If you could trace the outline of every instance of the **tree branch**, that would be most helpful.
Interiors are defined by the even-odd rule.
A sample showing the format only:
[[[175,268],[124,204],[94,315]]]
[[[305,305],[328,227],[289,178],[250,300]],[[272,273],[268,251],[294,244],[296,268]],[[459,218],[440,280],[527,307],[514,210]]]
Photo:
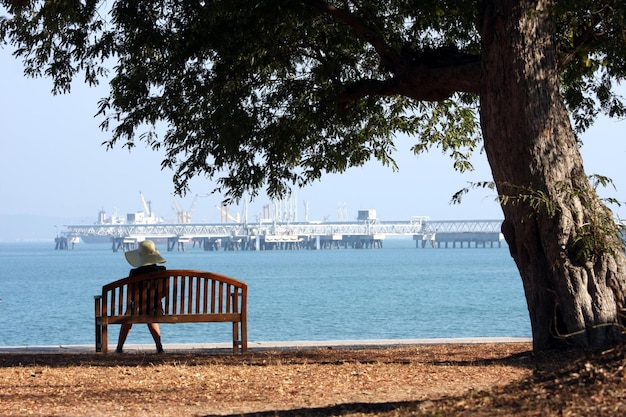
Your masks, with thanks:
[[[605,5],[599,10],[591,14],[591,21],[583,28],[582,33],[574,37],[573,42],[572,49],[561,58],[560,67],[563,68],[567,66],[575,57],[580,51],[593,48],[593,46],[604,38],[606,38],[604,34],[596,31],[596,27],[602,22],[606,14],[613,12],[610,7]]]
[[[328,15],[350,27],[358,38],[363,40],[372,45],[374,49],[383,61],[387,64],[387,68],[394,73],[401,73],[406,69],[402,58],[400,54],[388,45],[384,38],[380,35],[376,28],[369,25],[364,21],[353,14],[345,10],[337,8],[323,1],[317,0],[302,0],[303,3],[323,14]]]
[[[441,101],[447,99],[457,92],[461,92],[478,94],[481,70],[480,57],[471,55],[459,54],[459,56],[453,59],[446,58],[446,65],[437,59],[429,60],[423,58],[417,61],[411,62],[406,76],[397,76],[389,80],[382,81],[369,79],[357,81],[346,86],[345,91],[339,95],[337,101],[340,106],[347,107],[351,103],[370,95],[386,96],[403,95],[421,101]],[[434,51],[435,55],[442,57],[447,53]]]
[[[355,35],[372,46],[388,70],[393,74],[393,78],[386,80],[365,79],[348,84],[337,100],[338,105],[344,107],[367,96],[383,96],[402,95],[424,101],[440,101],[448,98],[457,92],[479,93],[480,56],[462,53],[453,48],[441,48],[429,50],[414,50],[407,46],[400,52],[391,47],[376,29],[347,10],[337,8],[321,0],[300,0],[304,4],[321,13],[331,17],[351,28]]]

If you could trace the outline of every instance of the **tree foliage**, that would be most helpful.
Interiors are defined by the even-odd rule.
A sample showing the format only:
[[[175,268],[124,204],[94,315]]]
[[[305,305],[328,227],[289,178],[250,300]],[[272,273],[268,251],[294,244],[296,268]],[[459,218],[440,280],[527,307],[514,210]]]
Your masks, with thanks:
[[[472,169],[468,157],[482,146],[477,111],[481,45],[477,27],[482,17],[482,2],[470,0],[323,1],[319,0],[99,1],[94,0],[4,1],[9,16],[0,21],[1,40],[16,47],[15,55],[24,60],[26,75],[52,77],[54,93],[68,93],[75,78],[80,75],[86,83],[110,82],[110,94],[98,103],[103,127],[112,131],[109,147],[119,144],[132,148],[139,139],[166,152],[162,165],[175,169],[175,189],[185,192],[189,179],[199,175],[217,179],[220,190],[233,199],[266,187],[270,196],[281,196],[292,186],[301,186],[319,179],[325,172],[340,172],[374,158],[394,168],[395,134],[414,135],[416,154],[437,147],[452,157],[457,170]],[[613,85],[626,74],[626,5],[619,1],[565,0],[551,9],[557,29],[554,35],[560,52],[563,93],[578,131],[588,128],[600,113],[623,118],[626,110],[621,99],[613,93]]]

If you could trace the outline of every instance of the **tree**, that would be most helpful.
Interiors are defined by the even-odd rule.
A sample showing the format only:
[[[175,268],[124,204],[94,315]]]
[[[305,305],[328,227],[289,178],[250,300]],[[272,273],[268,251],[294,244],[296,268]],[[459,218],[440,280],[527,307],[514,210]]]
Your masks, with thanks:
[[[133,146],[138,139],[167,152],[162,165],[176,169],[175,188],[184,193],[189,179],[200,174],[217,179],[219,189],[232,199],[265,188],[271,196],[282,196],[294,186],[309,184],[328,172],[340,172],[374,158],[395,169],[391,153],[397,132],[416,136],[415,153],[439,147],[451,155],[458,170],[472,169],[467,157],[482,146],[488,158],[504,215],[503,232],[522,278],[529,309],[535,351],[560,346],[599,347],[622,342],[626,260],[612,212],[602,203],[584,171],[576,137],[601,113],[623,118],[626,109],[611,87],[626,73],[626,4],[617,1],[549,0],[423,0],[357,1],[343,0],[115,1],[107,11],[107,2],[67,0],[36,2],[4,0],[10,17],[0,21],[2,40],[15,46],[29,76],[51,76],[55,93],[70,91],[71,81],[82,73],[86,82],[94,84],[107,75],[107,65],[114,64],[110,94],[98,104],[103,128],[113,130],[108,146]],[[158,134],[163,122],[168,128],[162,137]]]

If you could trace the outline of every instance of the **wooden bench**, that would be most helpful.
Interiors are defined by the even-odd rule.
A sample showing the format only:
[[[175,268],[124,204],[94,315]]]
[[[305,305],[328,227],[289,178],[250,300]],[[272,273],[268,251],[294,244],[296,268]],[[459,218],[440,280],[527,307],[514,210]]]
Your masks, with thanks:
[[[233,353],[247,352],[247,284],[236,279],[215,273],[192,270],[164,270],[132,277],[123,278],[102,287],[102,294],[95,297],[96,352],[108,353],[108,324],[224,322],[232,322],[233,342]]]

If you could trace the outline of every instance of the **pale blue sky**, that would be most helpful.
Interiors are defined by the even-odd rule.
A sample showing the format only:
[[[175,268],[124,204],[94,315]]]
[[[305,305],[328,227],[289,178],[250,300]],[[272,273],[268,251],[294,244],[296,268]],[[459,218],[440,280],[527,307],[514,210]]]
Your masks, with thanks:
[[[107,152],[101,143],[107,139],[107,133],[99,130],[100,119],[94,118],[99,98],[106,96],[106,85],[95,89],[76,83],[70,95],[52,96],[50,80],[24,78],[20,62],[11,56],[8,50],[0,50],[0,89],[2,96],[0,103],[0,169],[2,200],[0,215],[29,215],[63,217],[75,222],[93,223],[100,208],[110,213],[116,209],[120,215],[141,210],[140,191],[150,201],[155,212],[166,219],[176,219],[172,197],[172,172],[160,171],[161,155],[139,145],[132,152],[119,148]],[[437,152],[418,157],[410,154],[411,138],[402,137],[397,140],[399,172],[374,164],[339,175],[326,176],[316,185],[297,191],[298,220],[304,221],[304,200],[309,201],[309,220],[338,220],[338,206],[346,208],[349,219],[354,219],[358,209],[376,209],[381,220],[406,220],[411,216],[424,215],[437,220],[489,219],[502,218],[500,207],[494,201],[494,195],[486,190],[475,190],[459,205],[449,205],[450,197],[469,182],[486,181],[492,178],[483,154],[474,157],[475,172],[467,174],[455,173],[451,160]],[[587,172],[605,175],[613,179],[617,188],[602,191],[601,195],[626,200],[626,172],[623,168],[626,156],[625,122],[602,120],[584,136],[585,145],[582,150]],[[220,215],[215,206],[221,201],[219,196],[198,199],[194,215],[195,222],[220,222]],[[207,194],[214,185],[204,178],[193,181],[191,194],[178,200],[183,208],[189,208],[195,194]],[[248,208],[249,220],[253,221],[269,201],[266,197],[258,197]],[[611,207],[622,217],[626,217],[626,208]],[[231,213],[244,211],[241,207],[231,207]]]

